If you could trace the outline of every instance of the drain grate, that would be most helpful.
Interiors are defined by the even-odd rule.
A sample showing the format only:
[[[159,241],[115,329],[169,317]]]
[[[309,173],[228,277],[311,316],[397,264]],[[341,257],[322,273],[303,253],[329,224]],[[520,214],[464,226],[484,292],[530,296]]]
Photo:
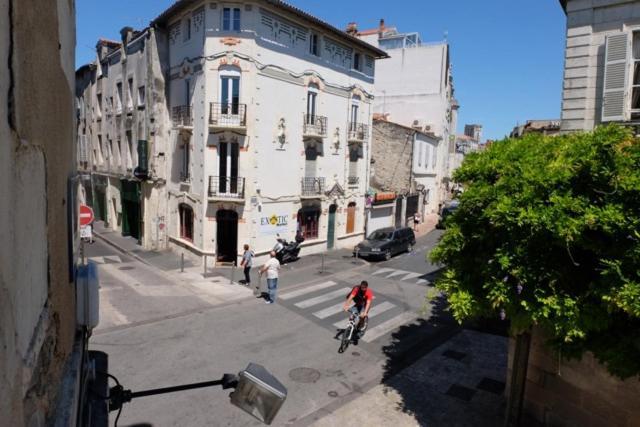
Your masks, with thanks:
[[[448,395],[459,399],[468,402],[472,399],[476,392],[476,390],[463,386],[457,384],[453,384],[446,393]]]
[[[499,381],[489,378],[484,377],[475,388],[492,393],[497,395],[501,395],[505,388],[505,382]]]

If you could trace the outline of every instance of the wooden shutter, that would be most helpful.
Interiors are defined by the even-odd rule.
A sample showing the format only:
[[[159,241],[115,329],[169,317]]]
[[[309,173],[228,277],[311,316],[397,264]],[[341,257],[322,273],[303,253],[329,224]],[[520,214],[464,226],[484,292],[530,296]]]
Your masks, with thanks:
[[[348,206],[347,211],[347,218],[346,233],[349,234],[353,233],[355,229],[355,222],[356,206]]]
[[[627,33],[618,33],[606,37],[604,84],[603,89],[602,122],[613,121],[624,121],[626,116],[625,112],[628,75],[629,37]]]

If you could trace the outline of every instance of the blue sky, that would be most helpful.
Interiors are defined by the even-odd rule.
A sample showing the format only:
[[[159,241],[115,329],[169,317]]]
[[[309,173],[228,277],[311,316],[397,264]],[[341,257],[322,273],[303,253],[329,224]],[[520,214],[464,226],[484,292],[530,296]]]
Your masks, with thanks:
[[[405,32],[420,32],[424,41],[442,40],[446,31],[451,47],[455,94],[461,105],[457,132],[462,132],[465,123],[478,123],[484,125],[484,136],[491,139],[502,138],[518,123],[531,119],[559,118],[560,111],[566,19],[557,0],[448,0],[405,0],[393,2],[386,0],[290,0],[291,3],[343,29],[348,22],[356,21],[360,29],[375,27],[381,19]],[[77,67],[95,58],[95,45],[99,36],[119,40],[119,30],[125,26],[141,28],[171,4],[174,0],[77,0]]]

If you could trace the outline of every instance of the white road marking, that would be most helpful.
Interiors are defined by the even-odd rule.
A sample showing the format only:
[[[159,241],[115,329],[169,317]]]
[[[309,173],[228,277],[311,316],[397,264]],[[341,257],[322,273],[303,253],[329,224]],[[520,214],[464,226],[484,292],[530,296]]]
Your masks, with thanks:
[[[394,271],[394,269],[388,268],[382,268],[371,274],[374,275],[382,274],[384,273]]]
[[[401,279],[402,281],[411,279],[419,277],[423,275],[423,273],[409,273]]]
[[[288,292],[278,296],[279,299],[287,300],[293,298],[328,288],[336,285],[336,282],[330,281],[325,282],[300,289],[294,291]]]
[[[105,262],[104,257],[98,256],[94,257],[87,258],[89,259],[87,260],[93,262],[96,264],[105,264]]]
[[[114,264],[105,264],[100,266],[100,272],[104,272],[123,284],[127,286],[132,290],[138,294],[144,296],[180,297],[189,296],[193,296],[194,294],[179,286],[164,285],[145,285],[137,278],[122,271]]]
[[[396,276],[409,274],[411,272],[407,271],[400,270],[396,270],[393,273],[385,277],[390,278],[391,278]]]
[[[345,302],[341,302],[337,304],[324,309],[317,312],[313,313],[314,316],[320,319],[324,319],[333,315],[334,315],[343,311],[344,303]]]
[[[395,329],[411,321],[417,317],[414,313],[405,312],[382,323],[372,328],[367,329],[366,333],[362,339],[365,342],[371,342],[378,338]]]
[[[384,303],[374,305],[369,312],[368,316],[370,322],[370,319],[391,309],[397,306],[388,301],[382,302]],[[348,317],[345,312],[346,318],[340,321],[333,324],[333,326],[339,329],[345,329],[348,323]]]
[[[121,263],[122,261],[122,259],[117,255],[110,255],[108,256],[104,256],[105,261],[108,260],[117,263]]]
[[[419,285],[420,284],[430,283],[429,282],[429,281],[425,279],[420,279],[415,283]]]
[[[337,297],[342,296],[346,298],[347,295],[351,289],[345,287],[314,298],[308,299],[295,304],[296,307],[303,308],[307,308],[336,298]]]

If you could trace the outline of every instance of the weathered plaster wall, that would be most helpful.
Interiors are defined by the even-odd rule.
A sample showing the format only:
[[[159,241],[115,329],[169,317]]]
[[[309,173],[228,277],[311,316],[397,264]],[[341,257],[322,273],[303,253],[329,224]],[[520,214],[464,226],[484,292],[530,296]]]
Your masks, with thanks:
[[[411,177],[414,131],[390,122],[380,121],[373,121],[372,146],[373,173],[371,181],[372,187],[379,190],[392,191],[403,194],[410,191],[412,187]]]
[[[33,0],[0,0],[0,151],[0,239],[3,243],[0,249],[0,397],[0,415],[7,425],[43,425],[47,418],[52,418],[64,365],[71,351],[75,331],[74,288],[69,282],[67,246],[67,180],[75,166],[73,107],[75,28],[74,1],[40,2]]]

